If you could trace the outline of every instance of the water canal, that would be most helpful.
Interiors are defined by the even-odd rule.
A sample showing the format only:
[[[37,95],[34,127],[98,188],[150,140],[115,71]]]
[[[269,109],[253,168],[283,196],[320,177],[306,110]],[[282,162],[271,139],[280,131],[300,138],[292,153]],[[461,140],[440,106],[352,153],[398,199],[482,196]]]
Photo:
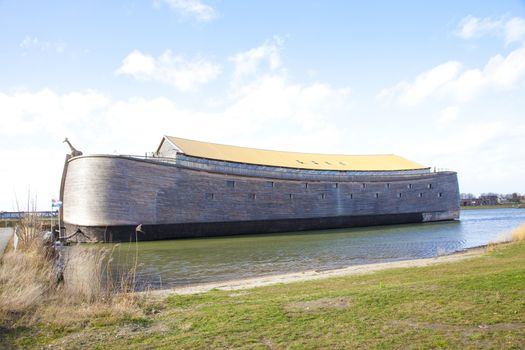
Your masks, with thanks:
[[[486,209],[461,211],[461,221],[450,222],[388,226],[277,234],[163,241],[121,244],[116,248],[113,263],[116,270],[122,270],[135,262],[135,253],[138,252],[138,280],[155,288],[162,288],[259,276],[311,270],[323,270],[340,268],[353,265],[432,257],[486,244],[498,240],[525,221],[525,209]]]

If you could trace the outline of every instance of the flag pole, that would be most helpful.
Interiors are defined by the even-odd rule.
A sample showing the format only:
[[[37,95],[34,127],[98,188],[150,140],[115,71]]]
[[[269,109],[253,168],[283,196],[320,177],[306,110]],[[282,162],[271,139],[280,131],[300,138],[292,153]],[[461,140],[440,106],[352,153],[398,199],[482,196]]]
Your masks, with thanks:
[[[50,230],[53,235],[53,226],[54,222],[53,215],[53,200],[52,198],[51,213],[51,230]]]
[[[61,235],[60,218],[60,208],[62,207],[58,206],[57,215],[58,232],[58,238],[60,241]]]

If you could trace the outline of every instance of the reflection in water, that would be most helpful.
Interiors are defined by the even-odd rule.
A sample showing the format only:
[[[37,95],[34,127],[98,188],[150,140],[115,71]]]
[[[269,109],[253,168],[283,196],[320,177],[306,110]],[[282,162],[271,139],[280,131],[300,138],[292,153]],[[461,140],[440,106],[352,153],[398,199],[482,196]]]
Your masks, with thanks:
[[[483,209],[462,211],[460,221],[333,230],[261,235],[146,242],[119,245],[115,251],[114,266],[115,270],[121,270],[134,261],[136,247],[138,247],[139,270],[138,279],[154,287],[165,287],[243,278],[265,275],[310,270],[323,270],[345,267],[351,265],[430,257],[486,244],[501,238],[512,229],[525,221],[525,210],[515,209]]]

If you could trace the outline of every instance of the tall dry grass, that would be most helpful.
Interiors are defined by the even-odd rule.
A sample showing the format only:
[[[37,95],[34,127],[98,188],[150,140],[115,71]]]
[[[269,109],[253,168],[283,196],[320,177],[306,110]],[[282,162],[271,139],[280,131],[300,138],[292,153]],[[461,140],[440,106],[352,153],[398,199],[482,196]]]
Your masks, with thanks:
[[[25,239],[16,251],[12,250],[4,254],[0,263],[0,318],[8,318],[13,315],[22,314],[32,310],[39,305],[44,302],[50,292],[56,288],[56,272],[53,261],[53,254],[49,251],[40,237],[35,235],[30,239]],[[31,232],[24,237],[27,238],[33,233]]]
[[[64,264],[62,293],[68,298],[78,302],[111,302],[118,296],[120,300],[125,296],[132,297],[136,286],[136,271],[137,267],[136,260],[134,265],[130,269],[113,271],[111,264],[113,255],[116,245],[111,249],[102,246],[77,244],[68,248],[67,251]]]
[[[30,250],[33,248],[31,246],[36,244],[36,249],[41,249],[43,248],[41,240],[43,233],[44,229],[43,228],[44,224],[42,219],[33,213],[29,212],[20,219],[17,223],[16,232],[18,236],[18,247],[23,250]]]
[[[0,322],[9,325],[24,320],[27,326],[41,321],[50,322],[79,322],[96,314],[117,315],[123,316],[138,310],[134,307],[138,297],[134,293],[135,269],[119,275],[120,280],[114,281],[110,267],[112,250],[94,245],[74,245],[62,251],[62,264],[57,263],[58,253],[51,244],[43,239],[42,221],[35,216],[29,215],[21,219],[18,226],[19,248],[7,252],[0,260]]]
[[[111,295],[107,289],[107,283],[105,283],[103,276],[108,258],[109,250],[105,248],[101,248],[90,246],[76,245],[68,248],[64,263],[62,294],[69,299],[78,302],[86,302],[91,303],[100,300],[107,300]]]
[[[521,241],[525,240],[525,224],[522,224],[511,232],[511,237],[512,241]]]

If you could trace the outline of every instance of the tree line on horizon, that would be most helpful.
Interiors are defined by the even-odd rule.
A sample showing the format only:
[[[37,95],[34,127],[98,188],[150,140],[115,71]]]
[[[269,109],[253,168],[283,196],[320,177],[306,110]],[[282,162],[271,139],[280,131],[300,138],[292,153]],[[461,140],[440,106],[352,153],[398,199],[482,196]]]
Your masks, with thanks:
[[[478,197],[471,193],[460,193],[460,199],[465,200],[470,200],[481,199],[485,198],[496,197],[500,203],[520,203],[525,202],[525,195],[516,192],[512,193],[504,194],[500,193],[489,192],[485,193],[481,193]]]

